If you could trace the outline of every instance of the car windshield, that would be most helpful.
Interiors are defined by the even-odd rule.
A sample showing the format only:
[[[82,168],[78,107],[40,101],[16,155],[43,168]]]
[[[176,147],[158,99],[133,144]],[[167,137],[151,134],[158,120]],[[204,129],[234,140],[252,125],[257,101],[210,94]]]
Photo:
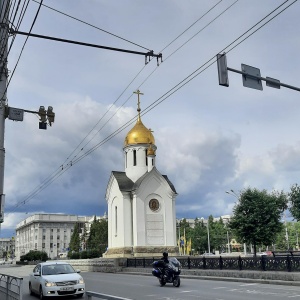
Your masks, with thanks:
[[[52,275],[63,274],[76,273],[72,266],[68,264],[52,264],[50,265],[46,265],[42,267],[42,275]]]

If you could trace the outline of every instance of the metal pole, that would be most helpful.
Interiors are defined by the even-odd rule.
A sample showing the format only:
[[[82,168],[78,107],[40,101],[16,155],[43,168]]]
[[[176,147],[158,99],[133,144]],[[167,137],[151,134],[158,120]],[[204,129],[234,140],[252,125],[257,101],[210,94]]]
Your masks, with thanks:
[[[0,0],[0,9],[1,13],[0,18],[0,34],[3,38],[0,43],[0,206],[3,210],[0,213],[3,213],[4,210],[4,174],[5,154],[4,142],[5,122],[5,113],[6,97],[7,79],[8,75],[7,64],[7,54],[8,32],[8,28],[9,4],[9,0]],[[0,231],[1,229],[1,223],[0,225]]]
[[[208,217],[207,224],[207,228],[208,242],[208,253],[212,253],[210,251],[210,242],[209,227],[209,219]]]
[[[262,77],[256,76],[251,75],[245,72],[234,69],[228,67],[227,69],[230,71],[241,74],[249,78],[250,78],[256,79],[268,82],[273,83],[272,81]],[[286,84],[279,82],[278,85],[281,86],[298,91],[300,91],[300,88]]]
[[[229,235],[227,230],[227,234],[228,248],[228,253],[230,253],[230,248]]]

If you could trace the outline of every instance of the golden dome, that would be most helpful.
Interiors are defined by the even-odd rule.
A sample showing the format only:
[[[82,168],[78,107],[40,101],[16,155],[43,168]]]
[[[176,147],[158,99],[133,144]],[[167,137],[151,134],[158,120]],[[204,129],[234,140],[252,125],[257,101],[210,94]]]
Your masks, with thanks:
[[[139,117],[138,118],[137,122],[134,127],[130,130],[125,138],[124,145],[125,146],[132,144],[155,144],[155,140],[153,135],[150,129],[146,128]]]
[[[153,135],[151,129],[147,129],[144,125],[141,120],[140,113],[141,110],[140,105],[140,95],[144,95],[138,90],[134,92],[134,93],[138,95],[138,104],[137,102],[138,109],[137,107],[138,116],[137,121],[134,127],[130,130],[125,138],[124,144],[125,148],[127,145],[136,144],[151,144],[155,145],[155,140]]]
[[[155,156],[155,150],[153,146],[151,144],[147,150],[147,156]]]

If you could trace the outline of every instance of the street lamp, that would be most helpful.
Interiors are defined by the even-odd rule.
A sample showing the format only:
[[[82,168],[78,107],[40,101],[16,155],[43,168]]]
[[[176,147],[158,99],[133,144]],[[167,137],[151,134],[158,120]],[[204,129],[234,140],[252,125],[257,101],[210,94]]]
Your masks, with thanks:
[[[225,191],[226,193],[233,196],[237,198],[238,201],[239,199],[239,197],[236,192],[232,189],[229,191]],[[244,255],[246,256],[247,251],[246,250],[246,243],[244,243]]]
[[[209,217],[207,220],[207,230],[208,244],[208,253],[210,253],[210,241],[209,226]],[[202,216],[201,220],[203,221],[204,219]]]

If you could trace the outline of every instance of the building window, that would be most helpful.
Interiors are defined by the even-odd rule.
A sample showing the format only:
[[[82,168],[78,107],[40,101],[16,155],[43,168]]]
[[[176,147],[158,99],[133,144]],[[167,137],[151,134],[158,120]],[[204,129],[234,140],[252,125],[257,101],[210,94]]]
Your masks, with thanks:
[[[136,166],[137,165],[137,161],[136,150],[133,150],[133,165]]]
[[[147,149],[145,149],[145,154],[146,166],[148,165],[147,154]]]
[[[60,240],[60,236],[58,234],[57,239],[58,240]]]
[[[61,244],[57,243],[57,249],[59,249],[60,245]]]
[[[42,248],[45,248],[45,243],[42,243]]]
[[[50,243],[50,248],[53,248],[53,243]]]
[[[37,234],[35,237],[35,240],[37,240]]]
[[[52,236],[51,234],[50,239],[53,240],[53,235]]]
[[[35,243],[35,250],[37,250],[37,243]]]
[[[51,229],[51,232],[53,232],[53,229]]]
[[[42,238],[44,241],[46,238],[44,234]]]
[[[60,229],[57,229],[57,233],[61,232],[60,231]]]
[[[118,225],[117,222],[118,221],[117,218],[118,217],[117,214],[117,206],[115,206],[115,236],[117,236],[117,228],[118,230],[117,225]]]

